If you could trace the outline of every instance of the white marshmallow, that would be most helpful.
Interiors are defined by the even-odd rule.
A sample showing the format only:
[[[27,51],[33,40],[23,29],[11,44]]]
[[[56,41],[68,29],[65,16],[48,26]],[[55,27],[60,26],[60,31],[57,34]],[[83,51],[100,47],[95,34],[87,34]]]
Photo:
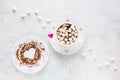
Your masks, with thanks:
[[[109,62],[106,62],[105,65],[107,67],[109,67],[110,63],[109,65]]]
[[[86,53],[84,52],[80,55],[83,57],[87,56],[86,55]]]
[[[47,23],[51,23],[51,20],[49,19],[47,19]]]
[[[88,51],[92,51],[92,48],[91,45],[88,49]]]
[[[68,32],[71,32],[71,28],[69,28]]]
[[[44,27],[45,29],[46,25],[42,23],[41,25],[43,29]]]
[[[72,41],[72,38],[69,38],[70,41]]]
[[[114,70],[114,71],[118,71],[118,69],[116,65],[113,66]]]
[[[66,28],[68,27],[64,27],[64,30],[68,29]]]
[[[67,38],[63,39],[66,41],[67,41]]]
[[[65,35],[68,36],[68,32],[66,32]]]
[[[38,15],[39,13],[39,11],[37,10],[35,10],[35,15]]]
[[[111,63],[114,63],[115,60],[114,57],[111,57],[110,60]]]
[[[22,16],[21,14],[21,19],[25,19],[26,15],[24,13]]]
[[[13,7],[12,10],[15,14],[16,11],[16,7]]]
[[[67,22],[71,21],[69,20],[71,19],[66,19]]]
[[[98,66],[99,69],[102,69],[102,64],[99,63]]]
[[[41,16],[37,16],[39,17],[37,18],[40,23],[42,19]]]
[[[31,10],[29,9],[27,12],[28,17],[31,13]]]
[[[74,32],[71,33],[74,34]]]
[[[94,61],[95,60],[97,59],[97,58],[95,54],[93,56]]]

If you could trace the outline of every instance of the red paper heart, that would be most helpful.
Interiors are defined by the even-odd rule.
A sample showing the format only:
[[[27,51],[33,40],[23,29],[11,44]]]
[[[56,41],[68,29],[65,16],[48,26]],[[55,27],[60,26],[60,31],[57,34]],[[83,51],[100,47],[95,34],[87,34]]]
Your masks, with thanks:
[[[49,38],[53,38],[53,33],[49,34],[48,35]]]

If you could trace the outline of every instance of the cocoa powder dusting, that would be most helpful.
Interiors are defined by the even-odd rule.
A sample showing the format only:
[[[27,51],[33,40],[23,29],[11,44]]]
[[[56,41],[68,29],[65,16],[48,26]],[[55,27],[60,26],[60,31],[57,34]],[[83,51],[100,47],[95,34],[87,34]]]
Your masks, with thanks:
[[[20,61],[20,64],[26,65],[30,67],[34,66],[35,64],[37,64],[38,61],[41,59],[41,54],[43,51],[45,51],[45,48],[42,48],[40,47],[40,44],[38,44],[37,42],[33,41],[27,43],[24,43],[19,45],[19,49],[16,51],[16,56],[17,58]],[[34,58],[33,59],[31,59],[24,56],[24,52],[27,51],[32,48],[35,49],[35,54],[34,54]],[[42,45],[42,44],[41,44]]]

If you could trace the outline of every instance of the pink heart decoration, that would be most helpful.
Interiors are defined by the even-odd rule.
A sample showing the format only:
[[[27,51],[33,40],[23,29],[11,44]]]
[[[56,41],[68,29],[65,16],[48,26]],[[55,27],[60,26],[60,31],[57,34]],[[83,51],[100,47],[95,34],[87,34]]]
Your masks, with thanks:
[[[48,35],[49,38],[53,38],[53,33],[51,33],[49,34]]]

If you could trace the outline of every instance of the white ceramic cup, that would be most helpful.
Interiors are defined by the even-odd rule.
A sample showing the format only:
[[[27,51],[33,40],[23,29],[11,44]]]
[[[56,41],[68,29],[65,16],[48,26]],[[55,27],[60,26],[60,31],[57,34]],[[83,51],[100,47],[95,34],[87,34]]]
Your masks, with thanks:
[[[70,22],[64,22],[62,23],[60,23],[56,25],[57,27],[56,28],[53,32],[54,35],[52,39],[49,39],[52,46],[58,53],[65,54],[65,55],[72,54],[77,52],[84,46],[85,38],[85,32],[83,28],[81,27],[79,27],[81,26]],[[68,23],[73,25],[74,27],[75,25],[78,31],[78,36],[76,41],[71,44],[67,44],[67,45],[60,42],[57,38],[56,34],[57,30],[61,25],[65,24],[66,23]]]

